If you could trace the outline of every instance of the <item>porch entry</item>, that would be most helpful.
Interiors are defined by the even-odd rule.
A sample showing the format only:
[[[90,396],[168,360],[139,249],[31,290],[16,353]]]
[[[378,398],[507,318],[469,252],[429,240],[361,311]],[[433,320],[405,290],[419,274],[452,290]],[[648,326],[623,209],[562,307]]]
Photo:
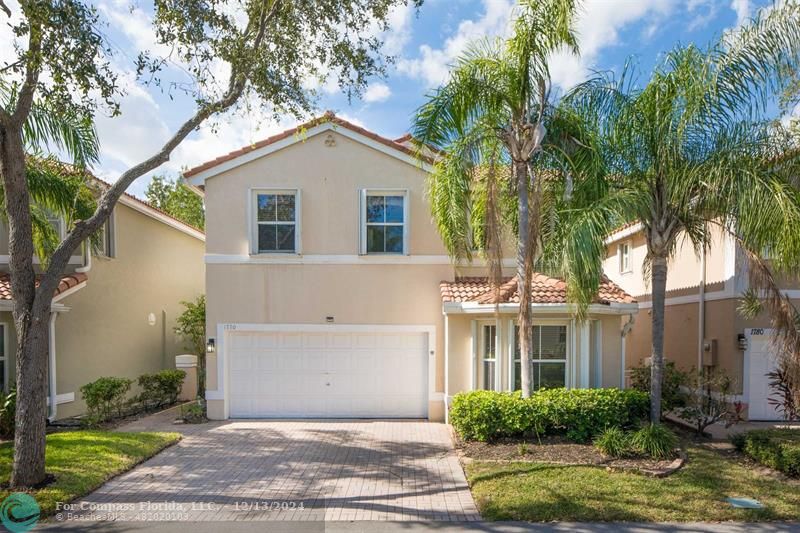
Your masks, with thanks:
[[[475,332],[477,351],[474,386],[478,389],[500,391],[505,390],[512,391],[521,390],[521,355],[519,341],[520,329],[515,320],[478,320]],[[578,382],[578,366],[576,328],[572,321],[547,321],[533,324],[530,350],[531,370],[531,386],[533,391],[545,388],[574,387],[580,386]],[[599,329],[599,321],[592,321],[588,366],[589,382],[581,386],[602,387],[602,346],[596,333]]]

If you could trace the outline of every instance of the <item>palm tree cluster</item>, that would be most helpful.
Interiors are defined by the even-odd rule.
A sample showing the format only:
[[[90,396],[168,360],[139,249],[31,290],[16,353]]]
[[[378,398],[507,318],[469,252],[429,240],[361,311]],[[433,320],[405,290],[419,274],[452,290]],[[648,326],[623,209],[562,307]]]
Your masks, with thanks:
[[[645,85],[639,86],[629,65],[619,77],[601,73],[556,100],[550,97],[547,61],[554,49],[565,45],[577,50],[571,25],[576,9],[575,1],[552,1],[520,4],[512,38],[474,45],[455,66],[450,81],[431,95],[417,114],[414,133],[419,143],[432,145],[443,153],[429,179],[433,214],[452,257],[470,258],[472,228],[487,228],[486,255],[495,273],[500,260],[498,228],[507,227],[517,239],[520,304],[521,353],[530,358],[525,331],[531,326],[530,277],[534,265],[553,270],[564,277],[579,315],[592,298],[603,275],[601,267],[608,231],[622,222],[641,222],[647,244],[646,268],[652,293],[651,420],[660,420],[663,371],[664,305],[669,261],[682,241],[687,240],[700,255],[714,244],[710,236],[719,232],[733,237],[750,261],[751,281],[776,318],[788,357],[797,361],[800,345],[794,306],[779,292],[772,273],[800,274],[800,194],[797,189],[798,151],[795,142],[770,115],[775,101],[800,61],[800,8],[794,1],[764,12],[739,30],[727,33],[709,47],[678,46],[663,56]],[[522,393],[530,393],[530,364],[522,364]],[[769,249],[769,266],[761,257]]]

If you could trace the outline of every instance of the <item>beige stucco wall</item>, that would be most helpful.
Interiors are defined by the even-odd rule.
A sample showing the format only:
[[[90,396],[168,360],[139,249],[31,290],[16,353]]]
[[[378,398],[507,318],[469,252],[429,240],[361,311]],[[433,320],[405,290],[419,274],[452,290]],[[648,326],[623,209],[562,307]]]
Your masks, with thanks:
[[[326,134],[321,134],[235,168],[206,181],[207,250],[209,254],[249,254],[248,234],[249,229],[248,210],[252,187],[301,189],[302,254],[359,254],[359,190],[366,188],[396,188],[409,190],[410,233],[409,246],[411,255],[442,255],[447,253],[431,220],[430,210],[425,199],[425,172],[419,167],[386,155],[337,133],[330,133],[335,139],[335,146],[326,146]]]
[[[609,278],[639,300],[649,299],[650,281],[645,274],[644,265],[647,253],[645,235],[641,231],[631,236],[614,242],[608,245],[606,258],[603,263],[604,271]],[[676,250],[668,265],[667,297],[684,294],[688,288],[696,291],[701,279],[701,259],[688,239],[679,237]],[[731,246],[730,238],[720,230],[715,228],[711,230],[711,243],[706,254],[706,275],[707,291],[721,290],[725,282],[730,280],[733,274],[735,248]],[[618,246],[625,242],[630,242],[632,246],[631,253],[631,272],[621,273],[619,265]]]
[[[79,387],[102,376],[116,376],[134,379],[141,374],[174,367],[174,356],[186,352],[185,343],[174,334],[175,319],[184,310],[179,301],[193,299],[204,292],[203,242],[123,205],[115,207],[116,257],[112,259],[93,258],[86,287],[60,301],[71,309],[56,318],[57,394],[75,393],[75,401],[58,405],[58,418],[81,414],[85,406],[80,397]],[[156,325],[149,325],[148,316],[152,312],[156,318]],[[9,342],[12,350],[15,343]]]
[[[704,337],[706,341],[717,340],[717,367],[734,380],[736,393],[741,393],[743,374],[743,352],[738,348],[737,334],[743,332],[743,327],[763,327],[759,325],[743,326],[743,322],[736,309],[738,302],[736,299],[712,300],[705,303],[706,320]],[[680,369],[687,371],[698,368],[699,328],[698,323],[699,303],[694,302],[685,304],[666,306],[665,311],[665,327],[664,348],[665,358],[669,361],[674,361]],[[640,312],[632,329],[627,338],[627,368],[641,365],[651,352],[652,315],[649,308]]]

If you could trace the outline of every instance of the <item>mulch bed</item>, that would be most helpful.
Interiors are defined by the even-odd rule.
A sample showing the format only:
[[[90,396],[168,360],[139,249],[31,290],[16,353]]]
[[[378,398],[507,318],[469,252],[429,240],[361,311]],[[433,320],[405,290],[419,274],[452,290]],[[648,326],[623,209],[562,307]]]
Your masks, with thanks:
[[[473,460],[507,462],[538,462],[571,465],[604,466],[610,470],[623,471],[636,471],[659,477],[670,474],[682,466],[686,456],[680,454],[679,461],[673,458],[660,460],[643,457],[634,457],[614,459],[604,456],[591,444],[577,444],[559,436],[547,436],[540,439],[502,439],[489,443],[464,441],[456,437],[456,446],[462,458],[467,461]]]

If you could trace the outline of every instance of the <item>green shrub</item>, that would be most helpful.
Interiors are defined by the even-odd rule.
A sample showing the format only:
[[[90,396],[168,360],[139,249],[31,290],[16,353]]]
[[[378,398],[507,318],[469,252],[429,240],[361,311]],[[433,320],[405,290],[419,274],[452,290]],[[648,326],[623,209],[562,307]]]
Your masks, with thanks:
[[[205,415],[205,411],[202,400],[199,399],[181,406],[181,418],[184,422],[193,424],[208,421]]]
[[[598,438],[595,439],[594,446],[604,455],[612,457],[621,457],[627,454],[630,449],[629,438],[628,434],[622,429],[617,427],[610,427],[603,431]]]
[[[667,412],[685,405],[686,397],[681,388],[688,383],[689,375],[677,368],[674,362],[668,361],[664,365],[662,385],[662,411]],[[632,388],[640,391],[649,393],[651,381],[651,369],[649,365],[643,365],[631,369],[631,384]]]
[[[486,441],[500,437],[520,435],[529,432],[535,425],[533,413],[529,412],[527,402],[523,401],[519,393],[504,393],[489,391],[475,391],[466,393],[458,393],[453,399],[449,413],[450,421],[456,431],[464,440]]]
[[[185,370],[169,369],[152,374],[144,374],[138,378],[138,384],[141,389],[140,393],[137,397],[138,401],[144,409],[151,409],[171,404],[176,402],[181,389],[182,384],[186,375]]]
[[[765,429],[749,431],[743,435],[743,442],[742,451],[760,463],[794,477],[800,477],[800,431],[789,429]]]
[[[87,407],[87,422],[92,425],[109,420],[114,415],[121,416],[126,402],[125,397],[132,385],[132,380],[124,378],[110,377],[101,377],[95,381],[81,386],[80,390]]]
[[[631,434],[630,439],[630,445],[633,450],[653,458],[660,459],[668,458],[674,456],[674,450],[678,443],[678,438],[671,430],[662,424],[649,424]]]
[[[512,437],[532,434],[565,433],[568,438],[580,442],[587,442],[607,428],[635,426],[646,417],[649,407],[648,395],[639,391],[612,389],[551,389],[534,392],[529,399],[523,399],[519,392],[509,393],[486,391],[475,391],[456,394],[450,407],[449,420],[462,439],[485,441],[501,437]]]
[[[534,404],[534,410],[540,413],[548,432],[563,432],[571,440],[578,442],[589,442],[593,437],[609,427],[634,427],[646,418],[649,410],[649,396],[639,391],[614,389],[569,389],[559,388],[538,391],[532,395],[529,401]]]
[[[740,432],[738,433],[734,433],[729,436],[729,440],[736,450],[740,452],[744,451],[744,449],[746,442],[746,434]]]
[[[0,437],[5,438],[10,438],[14,436],[16,407],[16,392],[13,388],[8,394],[4,394],[0,393]]]

